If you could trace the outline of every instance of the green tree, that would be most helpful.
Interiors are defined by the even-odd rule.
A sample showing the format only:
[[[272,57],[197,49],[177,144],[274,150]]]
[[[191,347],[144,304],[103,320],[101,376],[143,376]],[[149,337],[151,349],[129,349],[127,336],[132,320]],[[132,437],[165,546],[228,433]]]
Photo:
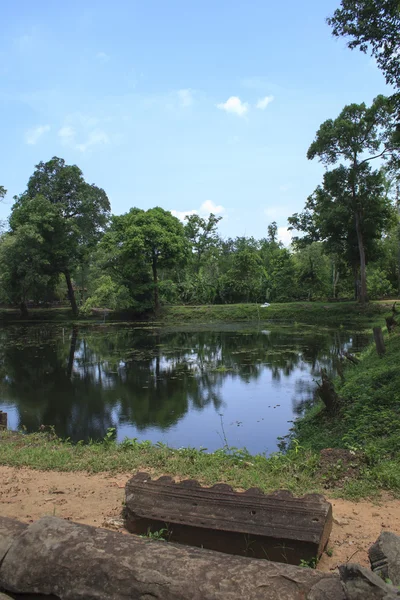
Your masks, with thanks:
[[[357,240],[360,268],[360,302],[365,303],[367,298],[365,242],[363,231],[363,222],[369,218],[365,205],[366,196],[370,193],[371,185],[374,189],[373,196],[378,203],[381,197],[375,192],[381,176],[377,171],[372,172],[369,166],[369,161],[390,156],[395,150],[392,141],[396,123],[393,109],[388,99],[383,96],[378,96],[369,108],[364,103],[345,106],[338,117],[334,120],[330,119],[324,122],[320,127],[313,142],[310,147],[307,154],[308,160],[318,157],[324,165],[333,165],[343,160],[346,166],[341,165],[341,170],[334,170],[335,186],[342,179],[342,194],[347,198],[346,203],[351,208]]]
[[[146,211],[134,208],[124,215],[113,217],[110,229],[105,235],[102,244],[103,248],[110,253],[109,266],[121,274],[125,264],[130,264],[130,272],[133,279],[139,274],[142,282],[145,275],[151,269],[153,293],[153,304],[156,311],[160,309],[159,290],[159,273],[161,269],[177,269],[183,264],[187,257],[188,246],[183,227],[180,221],[169,212],[159,207],[155,207]]]
[[[0,260],[1,282],[3,301],[19,304],[22,313],[25,317],[27,313],[27,299],[39,300],[43,298],[53,290],[57,282],[57,274],[51,262],[49,249],[54,235],[60,235],[64,224],[59,218],[57,209],[41,196],[37,196],[31,203],[20,208],[21,225],[15,230],[8,231],[1,237],[0,250]]]
[[[203,218],[196,214],[191,215],[186,217],[187,222],[185,226],[185,233],[192,247],[192,252],[195,257],[195,269],[197,273],[199,272],[202,260],[205,254],[212,248],[218,245],[220,239],[217,230],[218,223],[222,218],[211,213],[207,219]]]
[[[355,206],[354,201],[349,169],[343,165],[324,174],[323,182],[307,200],[304,211],[289,218],[290,229],[295,229],[305,234],[303,237],[294,238],[294,243],[297,248],[303,248],[314,242],[323,242],[325,250],[334,259],[335,269],[333,275],[334,285],[344,259],[353,271],[356,298],[359,294],[357,285],[360,265],[360,253],[354,213],[356,208],[360,213],[360,227],[364,253],[365,263],[376,259],[382,234],[389,226],[393,218],[393,209],[389,198],[384,192],[384,183],[383,174],[378,171],[372,171],[368,164],[364,164],[357,174],[357,202]]]
[[[65,277],[72,309],[74,314],[78,314],[78,309],[71,277],[71,273],[79,263],[85,260],[89,251],[97,242],[108,221],[110,210],[109,200],[104,190],[86,182],[80,169],[75,165],[67,165],[63,159],[54,156],[50,161],[38,163],[35,171],[29,180],[26,191],[17,199],[13,207],[10,222],[11,228],[15,230],[26,222],[27,217],[24,208],[39,195],[46,199],[57,210],[59,222],[63,221],[63,227],[57,227],[52,238],[52,243],[47,246],[48,254],[48,262],[53,265],[54,270],[63,273]]]
[[[376,60],[379,67],[384,74],[387,82],[400,90],[400,62],[399,58],[400,44],[400,7],[399,0],[342,0],[341,5],[327,21],[332,28],[333,35],[337,37],[341,36],[349,38],[348,45],[350,49],[358,48],[365,53],[369,51]]]

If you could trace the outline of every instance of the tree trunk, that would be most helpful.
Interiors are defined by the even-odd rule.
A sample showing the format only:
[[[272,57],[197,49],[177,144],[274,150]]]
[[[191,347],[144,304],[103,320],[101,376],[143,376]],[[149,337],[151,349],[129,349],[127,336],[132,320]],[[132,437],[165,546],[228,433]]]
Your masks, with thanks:
[[[159,297],[158,279],[157,264],[157,256],[153,255],[152,266],[153,277],[154,291],[154,304],[155,312],[158,312],[160,308]]]
[[[330,414],[334,414],[339,408],[340,403],[340,399],[338,395],[335,390],[333,382],[329,378],[325,370],[323,368],[321,371],[321,383],[318,388],[317,392],[320,398],[323,402],[327,410]]]
[[[368,301],[367,294],[366,267],[365,251],[362,234],[361,225],[360,215],[358,210],[356,210],[355,215],[356,230],[358,243],[359,252],[360,260],[360,291],[359,298],[360,302],[364,305]]]
[[[21,316],[24,318],[28,317],[29,313],[28,312],[27,306],[24,300],[23,299],[20,303],[20,306]]]
[[[75,293],[73,288],[70,274],[68,269],[67,268],[64,272],[68,290],[68,294],[71,305],[72,311],[74,316],[78,316],[78,308],[75,297]]]
[[[382,357],[386,350],[382,331],[381,327],[374,327],[373,330],[374,338],[378,355]]]

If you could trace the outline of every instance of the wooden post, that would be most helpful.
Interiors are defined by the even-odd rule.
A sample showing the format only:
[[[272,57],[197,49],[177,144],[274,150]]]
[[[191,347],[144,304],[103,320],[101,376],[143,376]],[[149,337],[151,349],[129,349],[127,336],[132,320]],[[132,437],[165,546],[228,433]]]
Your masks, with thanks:
[[[373,330],[374,338],[378,355],[383,357],[383,353],[384,355],[386,350],[385,348],[385,344],[381,327],[374,327]]]
[[[7,413],[0,411],[0,430],[3,429],[7,429]]]

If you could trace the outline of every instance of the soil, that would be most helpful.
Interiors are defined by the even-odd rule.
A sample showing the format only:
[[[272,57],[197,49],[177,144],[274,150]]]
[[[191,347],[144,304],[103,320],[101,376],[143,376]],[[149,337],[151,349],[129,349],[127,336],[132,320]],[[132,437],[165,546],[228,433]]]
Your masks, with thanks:
[[[23,468],[19,469],[0,466],[0,515],[15,518],[27,522],[32,522],[45,515],[53,515],[77,522],[124,531],[120,520],[124,497],[124,485],[133,473],[114,476],[108,473],[92,475],[80,472],[64,473],[49,471],[42,472]],[[324,553],[317,568],[323,571],[335,570],[337,566],[349,561],[369,566],[367,551],[383,529],[389,530],[400,535],[400,501],[385,495],[375,502],[365,501],[355,502],[339,499],[330,499],[327,494],[327,499],[333,504],[334,525],[327,549],[332,551],[331,557]]]

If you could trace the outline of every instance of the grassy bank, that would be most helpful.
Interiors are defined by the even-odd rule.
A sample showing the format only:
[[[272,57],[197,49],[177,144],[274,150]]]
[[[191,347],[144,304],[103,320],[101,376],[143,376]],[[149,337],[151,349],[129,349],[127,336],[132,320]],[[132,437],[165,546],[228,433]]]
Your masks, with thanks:
[[[347,448],[361,460],[359,467],[359,477],[351,482],[355,494],[365,495],[380,489],[387,489],[400,493],[400,370],[399,366],[400,350],[400,333],[385,336],[386,352],[382,358],[378,357],[374,344],[370,345],[362,355],[359,365],[348,365],[345,371],[343,381],[337,380],[335,384],[342,403],[341,412],[336,416],[329,419],[321,404],[315,407],[302,419],[297,422],[296,431],[298,442],[306,451],[318,452],[324,448]],[[340,476],[340,464],[336,475]]]
[[[157,319],[148,317],[145,322],[149,321],[161,325],[226,323],[231,322],[258,322],[256,321],[313,324],[318,324],[322,326],[339,326],[350,327],[354,329],[368,325],[389,309],[393,301],[371,302],[364,309],[356,302],[321,303],[313,302],[299,302],[276,304],[263,308],[257,304],[178,306],[172,306],[164,307]],[[48,309],[30,309],[28,318],[22,319],[19,311],[11,309],[0,309],[0,322],[68,322],[75,321],[86,322],[103,321],[102,314],[81,316],[77,319],[73,319],[72,313],[68,307]],[[132,313],[111,313],[105,318],[106,322],[131,321],[139,321]]]
[[[315,479],[318,457],[314,452],[293,450],[284,455],[279,454],[270,458],[262,456],[252,456],[242,451],[220,450],[212,454],[189,448],[181,449],[171,449],[164,445],[128,440],[118,444],[109,438],[100,443],[82,444],[74,444],[64,441],[49,433],[25,434],[7,431],[0,434],[0,464],[16,467],[27,467],[43,470],[102,472],[135,472],[139,470],[146,470],[156,475],[168,474],[180,479],[193,478],[209,485],[219,482],[225,482],[238,489],[256,486],[267,492],[280,488],[289,489],[297,494],[314,491],[319,487]]]
[[[252,321],[262,320],[276,322],[314,324],[352,327],[353,329],[370,324],[390,308],[393,302],[371,302],[364,308],[355,302],[320,303],[314,302],[295,302],[291,303],[273,304],[268,307],[264,308],[257,304],[217,305],[189,306],[171,306],[165,309],[161,318],[162,322],[166,324],[181,323],[206,323]]]

